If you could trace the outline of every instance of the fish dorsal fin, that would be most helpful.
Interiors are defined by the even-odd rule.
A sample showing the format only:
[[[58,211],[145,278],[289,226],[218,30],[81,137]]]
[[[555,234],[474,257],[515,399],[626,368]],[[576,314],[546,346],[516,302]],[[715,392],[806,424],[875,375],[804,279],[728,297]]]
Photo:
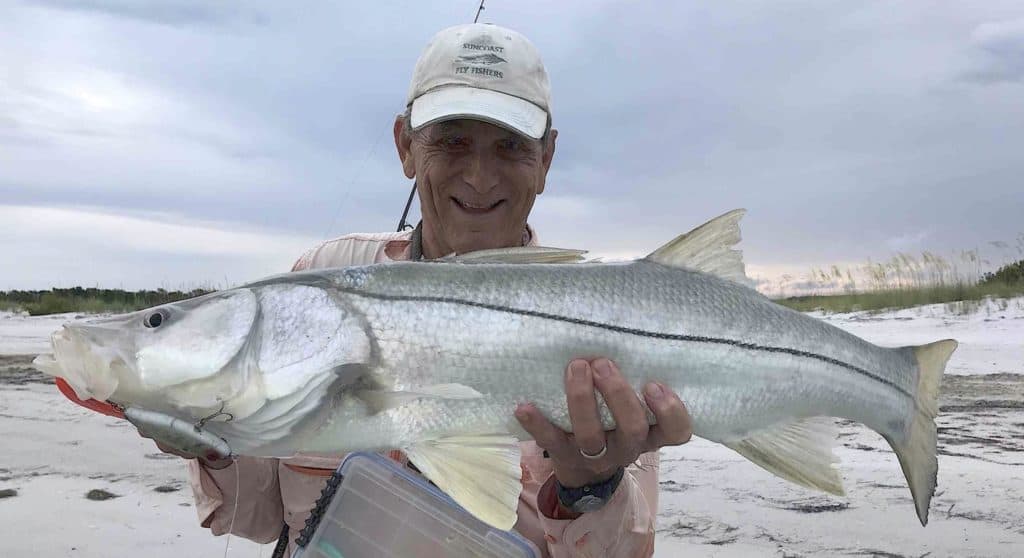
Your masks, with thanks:
[[[732,249],[741,239],[739,221],[745,215],[746,209],[735,209],[703,224],[687,233],[679,236],[656,250],[644,259],[667,266],[691,269],[711,274],[743,284],[750,285],[745,273],[741,251]]]
[[[577,263],[583,261],[586,251],[582,250],[530,246],[526,247],[506,248],[482,250],[461,254],[452,254],[434,261],[452,263],[498,263],[515,264],[538,263]]]
[[[521,453],[518,440],[506,434],[456,436],[422,442],[405,449],[407,455],[420,471],[467,511],[490,525],[503,530],[510,530],[516,522],[519,496],[522,486],[521,482],[522,470],[520,465]]]
[[[780,477],[805,487],[812,488],[840,496],[844,495],[841,478],[833,464],[838,462],[831,449],[837,438],[837,431],[834,421],[827,417],[814,417],[771,427],[745,439],[724,444],[759,466]]]

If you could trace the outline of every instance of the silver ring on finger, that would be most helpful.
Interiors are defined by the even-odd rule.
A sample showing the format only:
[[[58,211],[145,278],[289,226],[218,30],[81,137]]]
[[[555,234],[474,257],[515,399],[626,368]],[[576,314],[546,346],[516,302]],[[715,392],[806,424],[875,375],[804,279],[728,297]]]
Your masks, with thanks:
[[[582,457],[586,459],[592,460],[596,460],[604,457],[607,452],[608,447],[606,443],[600,451],[595,454],[589,454],[581,448],[578,450]]]

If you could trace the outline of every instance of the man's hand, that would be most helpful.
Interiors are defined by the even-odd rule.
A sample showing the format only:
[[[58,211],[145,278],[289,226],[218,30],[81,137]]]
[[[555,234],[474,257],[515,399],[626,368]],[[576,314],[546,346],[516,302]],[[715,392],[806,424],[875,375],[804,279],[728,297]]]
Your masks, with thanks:
[[[541,448],[545,449],[552,460],[554,475],[561,485],[570,488],[601,482],[613,476],[620,467],[625,467],[635,462],[641,453],[655,451],[664,446],[684,444],[690,440],[692,433],[690,418],[684,405],[677,395],[662,384],[651,382],[644,386],[644,399],[656,418],[657,425],[649,426],[642,403],[614,363],[604,357],[590,360],[575,359],[566,367],[565,390],[573,434],[567,434],[549,421],[531,404],[521,404],[515,411],[516,418]],[[616,422],[616,430],[605,433],[599,417],[595,389],[601,393]],[[604,454],[599,458],[585,458],[580,451],[590,455]]]

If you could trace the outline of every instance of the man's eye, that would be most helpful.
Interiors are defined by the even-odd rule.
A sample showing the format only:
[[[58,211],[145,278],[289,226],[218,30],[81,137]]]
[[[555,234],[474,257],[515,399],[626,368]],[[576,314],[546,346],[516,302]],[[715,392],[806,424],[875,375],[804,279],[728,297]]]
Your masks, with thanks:
[[[519,151],[523,149],[524,145],[522,141],[514,138],[506,138],[500,142],[499,146],[501,150],[508,151]]]
[[[517,137],[509,137],[499,142],[498,147],[499,151],[507,156],[524,157],[529,157],[536,153],[536,143]]]
[[[468,141],[465,137],[457,136],[446,136],[440,139],[440,144],[444,147],[450,149],[460,149],[468,145]]]

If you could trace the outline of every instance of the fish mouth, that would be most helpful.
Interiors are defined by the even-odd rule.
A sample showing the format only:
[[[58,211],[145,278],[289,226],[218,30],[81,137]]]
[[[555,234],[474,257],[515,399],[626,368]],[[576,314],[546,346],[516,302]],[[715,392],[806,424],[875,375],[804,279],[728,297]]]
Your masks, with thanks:
[[[64,379],[81,399],[94,399],[106,402],[116,391],[121,378],[128,371],[128,366],[118,350],[106,343],[104,338],[110,336],[110,328],[83,323],[81,324],[65,324],[61,330],[54,332],[51,336],[52,355],[39,355],[32,364],[43,373]]]
[[[506,200],[500,199],[492,202],[486,201],[475,201],[468,200],[451,195],[450,199],[455,206],[463,213],[476,216],[489,214],[504,204]]]

